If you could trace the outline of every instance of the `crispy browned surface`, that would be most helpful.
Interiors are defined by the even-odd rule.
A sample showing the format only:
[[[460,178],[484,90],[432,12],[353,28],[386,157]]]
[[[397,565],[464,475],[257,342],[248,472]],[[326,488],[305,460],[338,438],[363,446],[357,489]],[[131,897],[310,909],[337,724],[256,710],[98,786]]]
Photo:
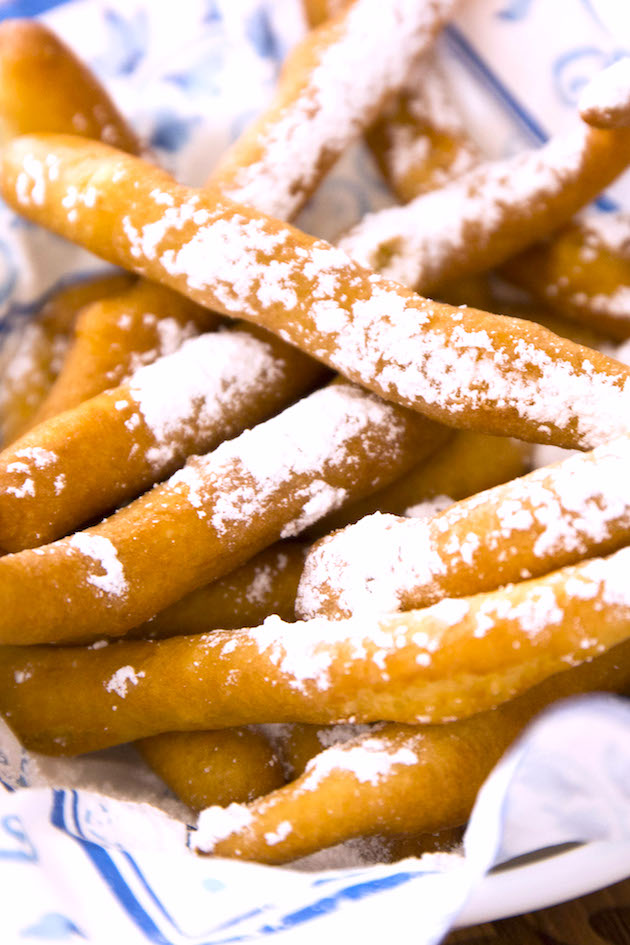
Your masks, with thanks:
[[[59,371],[69,344],[72,330],[78,314],[82,308],[95,300],[123,291],[129,287],[132,278],[123,273],[91,279],[60,288],[50,295],[33,321],[25,329],[22,335],[13,342],[11,351],[3,350],[2,393],[0,419],[0,430],[5,445],[23,433],[33,421],[33,416],[48,393]],[[17,374],[10,370],[10,358],[26,357],[30,366],[28,371]]]
[[[621,311],[615,312],[615,295],[620,290],[630,291],[630,254],[615,253],[604,245],[594,246],[580,222],[567,225],[550,241],[533,247],[506,263],[504,269],[507,276],[561,315],[621,340],[630,337],[630,318],[627,313],[627,299]]]

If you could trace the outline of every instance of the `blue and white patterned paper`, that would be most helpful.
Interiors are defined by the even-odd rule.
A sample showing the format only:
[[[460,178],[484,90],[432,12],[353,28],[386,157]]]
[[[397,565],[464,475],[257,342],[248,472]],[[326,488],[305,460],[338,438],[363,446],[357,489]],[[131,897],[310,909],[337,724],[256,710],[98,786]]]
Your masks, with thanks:
[[[555,843],[596,841],[628,844],[628,875],[630,866],[630,704],[617,698],[595,697],[557,708],[503,761],[482,792],[467,835],[465,854],[315,874],[198,857],[188,851],[186,826],[152,806],[128,803],[76,787],[48,788],[45,780],[74,784],[70,768],[41,766],[24,752],[5,727],[0,732],[0,858],[0,939],[3,943],[68,942],[193,945],[259,941],[320,942],[323,934],[381,943],[395,929],[396,941],[427,945],[439,941],[491,864]],[[187,0],[179,4],[133,0],[4,0],[0,16],[41,15],[94,68],[159,159],[183,181],[200,185],[221,153],[266,102],[273,89],[281,60],[303,28],[297,0]],[[448,29],[441,45],[473,128],[493,156],[540,142],[567,123],[587,77],[630,49],[630,4],[605,0],[469,0],[455,26]],[[0,214],[0,336],[24,323],[54,285],[98,270],[103,264],[2,210]],[[364,150],[355,147],[340,163],[299,219],[304,229],[332,238],[367,211],[390,200]],[[599,201],[601,211],[630,205],[630,184],[626,178]]]

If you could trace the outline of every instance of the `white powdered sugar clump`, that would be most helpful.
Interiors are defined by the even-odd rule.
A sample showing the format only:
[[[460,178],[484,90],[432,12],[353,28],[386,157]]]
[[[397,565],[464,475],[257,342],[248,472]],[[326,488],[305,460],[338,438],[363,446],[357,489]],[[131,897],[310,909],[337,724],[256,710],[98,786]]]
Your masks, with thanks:
[[[381,614],[399,610],[405,589],[430,583],[436,575],[446,572],[446,565],[430,545],[429,534],[424,522],[411,519],[407,520],[388,514],[374,513],[323,541],[307,556],[296,599],[296,612],[303,617],[314,617],[334,599],[337,616]]]
[[[285,525],[280,534],[281,539],[296,536],[318,521],[331,511],[340,508],[347,496],[347,490],[342,488],[336,488],[320,479],[314,479],[305,490],[299,490],[305,494],[305,500],[300,514],[297,518]]]
[[[5,491],[17,498],[35,497],[37,490],[36,484],[35,471],[39,471],[58,462],[58,457],[56,453],[40,447],[26,447],[16,451],[13,455],[16,459],[6,464],[6,473],[15,475],[22,480],[18,484],[5,487]]]
[[[286,820],[285,821],[281,821],[275,831],[266,832],[264,835],[265,842],[269,845],[275,845],[278,843],[283,841],[292,831],[292,824]]]
[[[392,775],[397,766],[408,766],[417,764],[418,760],[417,753],[407,746],[400,746],[397,741],[392,743],[386,739],[372,736],[361,738],[357,744],[351,743],[327,749],[308,762],[300,788],[307,791],[315,790],[323,780],[340,773],[350,773],[358,782],[377,785],[384,779]]]
[[[508,222],[513,223],[515,214],[526,214],[530,227],[533,214],[538,207],[545,223],[547,203],[580,177],[588,132],[581,126],[571,134],[556,138],[539,150],[518,155],[508,160],[482,164],[441,189],[420,196],[403,207],[388,208],[366,216],[339,244],[360,263],[380,270],[384,276],[408,286],[430,286],[445,278],[449,261],[465,253],[471,238],[481,248],[490,243]],[[494,263],[502,260],[498,249]],[[508,251],[515,252],[519,247],[510,245]],[[387,251],[387,263],[383,262],[383,250]],[[529,243],[532,237],[528,227],[527,236]]]
[[[628,126],[630,122],[630,57],[626,56],[602,71],[589,81],[580,96],[578,106],[581,117],[586,121],[590,121],[598,127],[614,128]]]
[[[268,344],[244,332],[226,331],[204,335],[188,340],[175,352],[135,372],[128,381],[130,397],[135,401],[155,441],[155,446],[148,449],[147,458],[158,467],[169,461],[185,437],[211,431],[220,427],[226,414],[233,414],[235,406],[281,378],[282,366],[274,356]]]
[[[241,831],[249,826],[253,819],[252,815],[245,805],[232,803],[225,808],[217,805],[212,806],[202,811],[199,815],[196,832],[191,836],[191,844],[193,848],[205,852],[212,852],[216,843],[236,832]]]
[[[306,692],[311,689],[326,691],[331,685],[331,670],[337,665],[338,672],[341,651],[347,665],[368,660],[375,662],[382,667],[384,659],[404,637],[405,630],[394,627],[384,630],[374,617],[339,621],[331,621],[321,618],[306,621],[298,626],[284,622],[275,615],[266,619],[261,627],[255,628],[248,632],[248,639],[254,642],[259,652],[276,668],[286,686],[299,692]]]
[[[118,597],[124,596],[128,590],[128,586],[124,573],[123,567],[118,557],[117,550],[110,540],[102,536],[82,532],[78,532],[66,541],[68,546],[90,559],[102,570],[101,574],[89,572],[85,580],[106,595]]]
[[[119,668],[105,684],[106,691],[115,693],[121,698],[125,698],[128,690],[130,686],[137,686],[140,679],[145,677],[145,671],[136,671],[130,664]]]
[[[339,36],[324,49],[299,97],[285,108],[281,116],[261,132],[258,142],[262,150],[262,157],[238,171],[233,183],[227,182],[223,190],[230,198],[286,220],[296,211],[317,176],[323,153],[341,153],[350,141],[357,137],[384,97],[402,86],[413,60],[420,54],[455,7],[453,0],[428,0],[420,4],[415,0],[358,0],[347,15]]]

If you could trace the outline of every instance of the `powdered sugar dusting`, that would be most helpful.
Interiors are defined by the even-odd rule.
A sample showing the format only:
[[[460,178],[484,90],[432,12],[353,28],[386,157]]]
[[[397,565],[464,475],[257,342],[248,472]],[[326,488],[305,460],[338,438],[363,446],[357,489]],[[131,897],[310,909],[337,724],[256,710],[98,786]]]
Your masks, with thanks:
[[[392,774],[394,768],[400,765],[409,766],[418,763],[417,753],[409,747],[381,738],[363,736],[357,744],[351,743],[329,748],[308,762],[300,786],[301,790],[315,790],[326,778],[348,772],[360,783],[369,783],[376,785]]]
[[[315,180],[324,154],[339,153],[358,135],[385,96],[401,86],[413,61],[428,44],[436,31],[455,7],[453,0],[391,0],[387,4],[377,0],[358,0],[347,15],[340,35],[324,49],[299,97],[284,109],[283,113],[264,129],[259,139],[263,155],[249,165],[238,170],[233,181],[222,182],[223,191],[233,199],[286,220],[296,211]]]
[[[586,121],[605,128],[624,127],[630,125],[630,57],[626,56],[600,72],[587,84],[580,96],[578,106],[581,117]]]
[[[124,573],[123,567],[118,557],[117,550],[110,540],[102,536],[91,534],[87,532],[78,532],[66,541],[69,547],[78,551],[87,558],[92,560],[102,573],[96,573],[92,571],[86,576],[86,581],[106,595],[118,597],[124,596],[128,590],[128,586]]]
[[[227,409],[233,410],[235,404],[278,380],[282,376],[280,362],[274,358],[269,345],[244,332],[228,331],[203,335],[186,341],[178,351],[136,371],[129,380],[129,392],[157,444],[147,451],[147,458],[159,468],[170,460],[184,437],[196,432],[200,436],[218,428]]]
[[[118,669],[105,684],[106,691],[115,693],[121,698],[125,698],[130,686],[137,686],[140,679],[145,677],[145,671],[136,671],[132,666],[127,665]]]
[[[620,543],[624,534],[630,534],[630,501],[627,494],[627,472],[630,467],[630,438],[624,436],[585,455],[574,455],[555,466],[539,470],[467,500],[452,505],[431,519],[420,521],[376,513],[320,542],[307,557],[296,601],[297,613],[306,617],[333,610],[339,616],[388,611],[411,606],[421,606],[442,595],[441,578],[446,575],[473,573],[490,555],[496,563],[502,582],[517,581],[531,573],[543,573],[562,563],[596,552],[614,537]]]
[[[203,810],[199,815],[196,832],[191,837],[192,847],[203,852],[211,852],[217,843],[234,833],[245,829],[253,820],[252,815],[245,805],[233,803],[224,808],[216,805]]]
[[[545,234],[547,207],[551,199],[580,178],[588,140],[588,131],[580,126],[571,134],[556,138],[539,150],[518,155],[508,160],[480,165],[444,187],[420,196],[403,207],[388,208],[366,216],[339,244],[360,263],[379,270],[387,277],[406,285],[424,288],[436,285],[448,275],[449,265],[464,253],[471,239],[482,249],[490,244],[516,214],[522,215],[531,227],[533,208],[540,209]],[[491,262],[495,264],[521,247],[511,243],[504,251],[499,244]],[[532,241],[531,232],[528,228],[526,240]]]

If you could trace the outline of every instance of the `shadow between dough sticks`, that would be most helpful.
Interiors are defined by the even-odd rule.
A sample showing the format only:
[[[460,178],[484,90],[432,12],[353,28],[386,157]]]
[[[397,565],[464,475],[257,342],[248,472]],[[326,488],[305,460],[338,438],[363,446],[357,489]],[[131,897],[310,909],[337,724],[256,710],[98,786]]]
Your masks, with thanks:
[[[247,208],[174,184],[171,178],[143,162],[95,143],[50,136],[29,136],[12,142],[2,156],[0,182],[5,198],[20,212],[114,261],[171,286],[202,304],[257,323],[378,394],[451,425],[583,449],[625,431],[630,387],[630,371],[612,359],[564,340],[529,322],[433,303],[355,264],[336,248]],[[42,200],[34,203],[24,161],[45,175]],[[76,218],[69,219],[62,202],[69,186],[77,188]],[[46,177],[46,158],[55,169],[55,181]],[[90,187],[89,207],[85,205],[84,191]]]
[[[469,817],[477,792],[499,758],[537,713],[560,698],[597,690],[623,692],[630,686],[630,647],[626,641],[590,663],[549,678],[525,694],[496,708],[465,720],[431,726],[385,725],[321,752],[308,763],[302,775],[284,787],[247,805],[208,809],[200,815],[198,831],[191,836],[192,846],[202,853],[253,860],[271,864],[281,864],[357,836],[438,830],[463,823]]]
[[[163,732],[211,729],[263,722],[304,722],[322,724],[351,720],[359,723],[386,720],[408,723],[450,721],[493,708],[552,676],[598,656],[630,635],[630,595],[627,579],[630,550],[626,548],[605,559],[594,559],[492,593],[441,602],[422,611],[336,621],[321,618],[289,625],[273,617],[257,628],[156,641],[122,642],[99,648],[4,647],[0,651],[0,711],[27,748],[52,754],[77,754]],[[71,690],[72,700],[62,697]]]

